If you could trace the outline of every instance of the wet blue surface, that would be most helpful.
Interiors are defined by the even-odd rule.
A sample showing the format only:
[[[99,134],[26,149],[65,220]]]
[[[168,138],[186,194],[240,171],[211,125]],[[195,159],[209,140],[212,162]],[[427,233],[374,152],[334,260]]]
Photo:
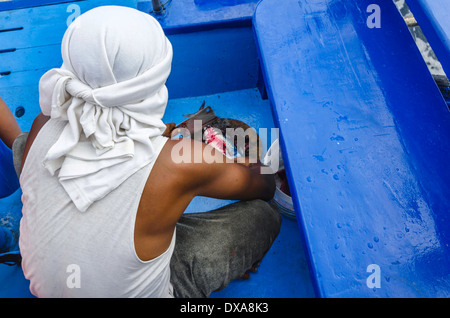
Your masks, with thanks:
[[[387,0],[381,4],[381,28],[368,28],[367,20],[372,12],[367,10],[372,1],[338,1],[324,0],[302,1],[286,0],[281,7],[277,0],[263,0],[256,9],[254,27],[269,96],[275,113],[275,123],[279,128],[299,224],[303,231],[315,289],[320,297],[448,297],[450,293],[450,229],[448,192],[450,193],[449,149],[450,113],[403,20],[393,2]]]

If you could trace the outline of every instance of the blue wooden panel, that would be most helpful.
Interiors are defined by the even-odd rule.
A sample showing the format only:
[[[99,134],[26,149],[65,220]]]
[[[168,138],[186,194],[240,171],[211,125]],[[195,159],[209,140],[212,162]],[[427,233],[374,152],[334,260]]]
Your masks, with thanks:
[[[415,17],[441,63],[446,73],[450,75],[450,3],[446,0],[406,0],[407,3]]]
[[[19,181],[14,169],[12,157],[12,152],[0,139],[0,198],[3,198],[9,196],[19,188]],[[2,225],[0,219],[0,226]],[[0,251],[1,249],[1,242],[0,244]]]
[[[253,22],[268,92],[280,131],[283,154],[299,223],[303,233],[317,295],[323,297],[448,297],[450,293],[450,204],[450,172],[448,168],[450,143],[450,113],[400,14],[392,1],[383,1],[380,5],[381,28],[369,28],[367,23],[374,11],[368,10],[373,0],[285,0],[263,0],[257,7]]]
[[[77,15],[85,12],[92,8],[102,5],[112,4],[125,6],[136,7],[136,0],[89,0],[85,1],[74,1],[68,2],[60,1],[54,4],[0,12],[0,94],[10,108],[14,112],[17,107],[24,107],[26,113],[21,117],[17,119],[23,131],[29,130],[35,117],[40,111],[38,100],[38,85],[40,77],[51,68],[60,66],[62,62],[60,50],[60,44],[66,28]],[[76,9],[70,5],[76,5]]]
[[[198,96],[255,87],[258,79],[258,59],[251,27],[232,27],[228,28],[167,35],[173,46],[174,54],[171,73],[167,83],[170,99],[191,96]]]
[[[62,4],[46,7],[39,7],[0,12],[0,50],[9,49],[13,49],[18,50],[37,46],[52,45],[60,43],[67,26],[74,18],[73,12],[68,4]],[[80,11],[86,8],[86,1],[76,3]]]
[[[0,11],[10,10],[14,10],[16,9],[32,7],[41,6],[52,4],[61,3],[74,2],[77,0],[7,0],[2,2],[0,2]]]
[[[258,80],[258,62],[251,25],[251,20],[258,0],[173,0],[168,3],[165,13],[161,15],[152,15],[158,19],[173,45],[174,55],[172,66],[172,72],[167,83],[171,99],[190,96],[198,96],[246,88],[255,87]],[[152,1],[137,1],[137,8],[142,11],[152,13]],[[204,72],[205,68],[209,72]]]
[[[153,14],[160,22],[167,34],[196,31],[220,27],[241,26],[249,26],[256,6],[259,0],[172,0],[166,6],[165,13],[161,15]],[[137,8],[143,12],[152,13],[152,1],[137,1]]]
[[[21,72],[36,69],[44,68],[48,69],[61,66],[62,60],[60,50],[60,43],[55,45],[48,45],[40,47],[36,47],[26,48],[9,52],[0,53],[0,68],[1,72],[10,72],[13,77],[16,72]]]

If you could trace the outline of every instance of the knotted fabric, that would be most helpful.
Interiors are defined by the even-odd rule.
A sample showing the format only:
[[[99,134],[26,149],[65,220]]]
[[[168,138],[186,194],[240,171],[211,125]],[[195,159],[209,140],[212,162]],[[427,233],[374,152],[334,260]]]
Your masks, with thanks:
[[[43,114],[67,122],[63,131],[56,143],[50,148],[43,162],[50,173],[56,175],[70,197],[80,211],[86,211],[91,204],[107,195],[135,172],[156,159],[155,142],[160,139],[166,127],[162,120],[168,100],[168,92],[165,84],[171,70],[172,48],[159,23],[152,16],[131,8],[116,6],[103,6],[91,10],[78,17],[68,28],[63,38],[61,48],[63,63],[61,67],[53,69],[44,74],[39,83],[40,104]]]

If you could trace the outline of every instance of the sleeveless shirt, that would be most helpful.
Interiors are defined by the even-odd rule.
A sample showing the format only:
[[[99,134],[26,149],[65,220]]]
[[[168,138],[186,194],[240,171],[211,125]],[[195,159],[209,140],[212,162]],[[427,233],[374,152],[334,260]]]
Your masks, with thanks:
[[[159,136],[152,139],[156,154],[155,158],[150,164],[139,170],[106,196],[93,204],[84,212],[79,212],[56,177],[51,175],[42,164],[44,156],[62,132],[65,122],[51,118],[40,130],[28,153],[20,178],[20,182],[22,190],[23,214],[20,224],[19,246],[22,257],[22,266],[25,276],[30,282],[30,290],[36,297],[173,297],[173,288],[170,282],[170,260],[174,249],[176,233],[174,232],[170,246],[164,253],[149,261],[141,261],[135,252],[134,239],[134,231],[136,215],[142,193],[152,167],[167,140],[166,137]]]

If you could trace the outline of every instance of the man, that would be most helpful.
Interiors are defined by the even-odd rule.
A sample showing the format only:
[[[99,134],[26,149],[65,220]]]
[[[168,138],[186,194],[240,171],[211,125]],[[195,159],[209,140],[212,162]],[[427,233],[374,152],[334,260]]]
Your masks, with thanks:
[[[13,115],[1,97],[0,98],[0,138],[4,143],[7,147],[11,149],[14,141],[21,133],[21,130]]]
[[[31,292],[39,297],[208,297],[211,292],[225,288],[231,280],[238,279],[262,259],[279,233],[281,216],[266,202],[273,197],[275,186],[273,175],[259,173],[261,164],[227,163],[222,154],[209,146],[189,139],[169,140],[172,124],[166,125],[161,121],[168,99],[165,83],[170,72],[172,48],[157,21],[150,16],[133,9],[115,6],[107,6],[94,9],[82,15],[69,26],[62,41],[63,66],[45,73],[40,82],[40,102],[43,113],[36,118],[28,135],[23,154],[20,180],[23,193],[23,213],[19,240],[24,274],[29,279]],[[182,214],[195,195],[241,201],[211,212]],[[189,156],[191,160],[173,161],[174,148],[193,150],[176,155]]]

